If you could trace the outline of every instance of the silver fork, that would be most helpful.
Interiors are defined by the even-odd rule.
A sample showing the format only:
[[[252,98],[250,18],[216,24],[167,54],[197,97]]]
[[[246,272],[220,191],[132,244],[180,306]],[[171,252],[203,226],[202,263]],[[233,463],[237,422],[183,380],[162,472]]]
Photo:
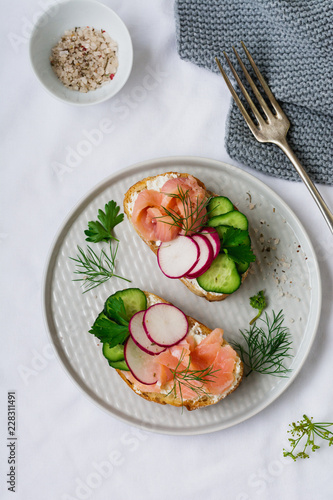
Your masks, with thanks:
[[[242,69],[243,73],[263,111],[263,116],[259,111],[243,84],[230,60],[225,52],[223,53],[243,95],[254,115],[258,123],[254,122],[236,93],[218,58],[215,59],[221,73],[235,101],[252,133],[259,142],[276,144],[287,155],[316,202],[332,233],[333,233],[333,215],[314,184],[289,145],[286,138],[290,123],[287,117],[279,105],[256,65],[248,50],[243,42],[241,42],[242,46],[249,61],[275,113],[273,113],[259,91],[257,87],[246,68],[236,49],[233,46],[233,50]]]

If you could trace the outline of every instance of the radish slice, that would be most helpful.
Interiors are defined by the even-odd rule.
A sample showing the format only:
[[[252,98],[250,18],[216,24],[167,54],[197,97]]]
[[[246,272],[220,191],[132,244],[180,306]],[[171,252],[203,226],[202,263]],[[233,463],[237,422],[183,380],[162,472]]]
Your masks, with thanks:
[[[129,330],[132,338],[135,344],[142,350],[151,355],[155,355],[162,352],[166,349],[157,345],[150,340],[147,335],[143,326],[143,319],[145,312],[144,310],[138,312],[132,316],[129,325]]]
[[[212,246],[207,237],[201,234],[196,234],[191,237],[199,246],[200,252],[199,259],[196,265],[186,276],[187,278],[192,279],[196,278],[202,275],[210,266],[213,260],[213,255],[214,255]]]
[[[213,258],[215,259],[219,253],[221,244],[219,236],[217,230],[214,228],[209,227],[205,227],[201,230],[200,234],[202,234],[207,238],[208,238],[212,246],[214,255]]]
[[[152,385],[156,383],[158,379],[157,374],[159,369],[159,365],[154,356],[150,355],[142,350],[136,345],[131,336],[127,340],[124,347],[124,356],[129,369],[134,377],[140,382],[147,385]]]
[[[191,237],[185,236],[180,236],[168,242],[163,242],[158,249],[157,257],[159,266],[162,272],[168,277],[173,279],[177,279],[182,277],[189,273],[196,264],[199,257],[199,249],[198,245]]]
[[[178,343],[185,338],[188,332],[188,323],[186,315],[178,308],[170,304],[158,303],[148,308],[145,312],[143,321],[143,325],[148,337],[153,342],[160,346],[166,347],[170,347]]]

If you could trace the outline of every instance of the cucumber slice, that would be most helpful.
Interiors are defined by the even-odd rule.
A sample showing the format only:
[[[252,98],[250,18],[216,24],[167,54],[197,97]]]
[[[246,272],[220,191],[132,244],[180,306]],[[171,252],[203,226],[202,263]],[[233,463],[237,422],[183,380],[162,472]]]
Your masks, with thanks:
[[[109,299],[114,298],[120,298],[123,300],[126,313],[126,317],[125,319],[129,322],[133,315],[139,311],[146,310],[147,306],[147,299],[143,291],[137,288],[128,288],[130,289],[125,289],[117,292],[108,298],[105,304],[105,311],[108,312],[108,303]]]
[[[217,230],[220,240],[223,240],[224,235],[226,231],[230,228],[230,226],[226,226],[220,225],[221,226],[216,226],[215,229]]]
[[[248,230],[248,221],[245,215],[240,212],[235,210],[231,212],[213,217],[209,219],[207,225],[210,227],[215,227],[223,225],[224,226],[229,226],[243,230]]]
[[[215,229],[217,230],[219,237],[222,241],[222,246],[223,244],[223,239],[225,232],[231,227],[229,226],[224,226],[220,225],[222,226],[217,226]],[[244,240],[240,243],[238,244],[250,246],[251,245],[251,241],[248,233],[244,236]]]
[[[210,267],[204,274],[197,278],[197,281],[200,287],[209,292],[222,293],[230,294],[237,290],[241,283],[241,278],[237,270],[235,262],[226,254],[219,254]]]
[[[240,274],[244,274],[242,273],[246,272],[250,265],[249,263],[245,263],[241,262],[243,263],[236,263],[236,266],[237,270]]]
[[[124,356],[124,345],[120,344],[117,345],[111,348],[109,344],[106,341],[103,345],[103,349],[102,351],[105,358],[112,362],[115,362],[120,361],[125,359]]]
[[[221,244],[221,249],[223,246],[223,240],[225,232],[231,227],[229,226],[218,226],[215,228],[217,231],[219,236],[222,241]],[[243,263],[236,263],[236,267],[239,274],[243,274],[249,267],[250,263],[245,263],[241,262]],[[243,240],[235,246],[242,245],[246,246],[251,247],[251,241],[250,237],[248,233],[246,233]],[[234,245],[229,245],[232,246]]]
[[[117,369],[125,371],[129,371],[128,365],[127,364],[125,360],[122,360],[118,361],[113,361],[115,362],[109,361],[109,365],[114,368]]]
[[[232,203],[228,198],[222,196],[218,196],[211,199],[207,207],[208,218],[209,217],[210,218],[223,214],[227,213],[234,210],[234,207]]]

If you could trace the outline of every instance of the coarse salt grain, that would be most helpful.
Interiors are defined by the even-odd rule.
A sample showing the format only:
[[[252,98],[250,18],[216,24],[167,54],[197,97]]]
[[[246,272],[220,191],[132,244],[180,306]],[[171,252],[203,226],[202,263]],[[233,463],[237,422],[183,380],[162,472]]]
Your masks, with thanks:
[[[118,47],[117,43],[103,30],[96,30],[91,27],[84,27],[66,31],[56,46],[52,50],[52,54],[50,58],[51,65],[55,73],[65,86],[71,89],[85,93],[111,81],[116,73],[118,68],[118,59],[117,55]]]

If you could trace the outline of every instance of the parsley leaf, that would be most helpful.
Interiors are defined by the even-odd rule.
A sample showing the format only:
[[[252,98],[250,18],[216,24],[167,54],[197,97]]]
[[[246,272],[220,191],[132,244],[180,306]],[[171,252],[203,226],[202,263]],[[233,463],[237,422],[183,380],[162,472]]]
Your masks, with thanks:
[[[123,300],[119,297],[110,296],[105,302],[104,311],[107,317],[112,320],[117,322],[118,324],[129,327],[128,326],[129,323],[127,319],[127,315],[125,307]]]
[[[98,316],[89,332],[97,337],[103,343],[107,342],[111,348],[119,344],[121,344],[128,338],[129,334],[128,326],[118,324],[111,320],[102,312]]]
[[[247,231],[232,227],[228,227],[228,229],[224,233],[222,239],[222,243],[220,252],[223,252],[227,254],[237,263],[247,263],[254,262],[256,258],[251,249],[249,236]]]
[[[256,258],[252,251],[250,247],[246,245],[237,245],[239,246],[235,246],[224,248],[224,252],[228,254],[236,263],[247,263],[254,262]]]
[[[223,247],[227,247],[240,245],[246,243],[248,239],[248,231],[235,228],[231,227],[227,227],[229,228],[224,232],[223,237],[223,244],[222,242]]]
[[[116,297],[110,296],[106,301],[103,312],[100,313],[89,332],[93,334],[103,342],[107,342],[111,348],[119,344],[123,344],[129,335],[129,331],[127,317],[124,302],[120,297]]]
[[[92,221],[88,222],[88,230],[84,230],[87,237],[86,241],[97,243],[97,242],[104,241],[106,242],[112,239],[118,240],[112,235],[112,231],[115,226],[123,221],[124,217],[124,214],[119,214],[120,208],[115,201],[112,200],[105,205],[105,213],[99,208],[98,215],[98,221]]]

